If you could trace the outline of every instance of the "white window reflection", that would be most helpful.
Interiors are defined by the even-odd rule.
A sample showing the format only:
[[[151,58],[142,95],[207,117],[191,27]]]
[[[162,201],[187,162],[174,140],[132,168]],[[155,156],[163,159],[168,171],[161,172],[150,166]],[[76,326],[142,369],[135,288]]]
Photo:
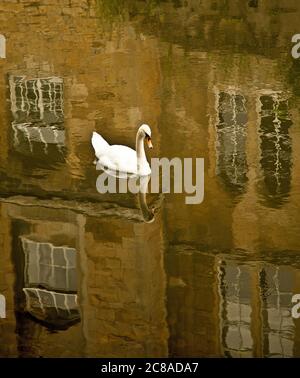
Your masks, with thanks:
[[[216,153],[217,157],[216,174],[221,178],[227,189],[236,194],[244,192],[247,180],[246,138],[247,113],[246,106],[246,100],[244,96],[235,92],[226,92],[222,91],[217,93],[217,107],[218,121],[216,125]]]
[[[70,321],[75,320],[79,318],[79,313],[77,301],[77,295],[75,294],[58,293],[56,292],[46,290],[34,288],[23,288],[26,298],[26,311],[27,311],[38,319],[50,321],[54,319],[66,319]]]
[[[76,265],[76,250],[68,247],[60,247],[54,246],[50,243],[41,243],[30,240],[26,238],[22,238],[23,249],[25,254],[25,285],[29,287],[34,286],[42,286],[50,289],[76,292],[77,288]]]
[[[4,295],[0,294],[0,318],[6,318],[6,299]]]
[[[287,267],[276,267],[269,264],[264,264],[264,268],[260,271],[261,293],[263,299],[262,308],[262,312],[263,326],[265,334],[265,344],[264,346],[265,354],[270,357],[293,357],[293,353],[294,341],[293,343],[294,325],[293,320],[290,312],[293,292],[293,280],[294,278],[291,269]]]
[[[226,261],[222,263],[220,269],[222,301],[222,321],[221,332],[222,342],[225,354],[232,357],[244,357],[251,356],[252,354],[253,343],[251,333],[251,309],[249,281],[249,273],[246,267],[232,263]]]
[[[0,34],[0,59],[5,59],[6,57],[6,39],[4,35]]]
[[[54,157],[55,153],[60,155],[64,152],[63,148],[65,144],[65,136],[63,106],[63,80],[57,77],[43,78],[28,78],[24,76],[9,76],[11,108],[12,114],[14,119],[12,123],[14,148],[18,151],[24,154],[49,154],[56,159],[62,158],[58,156]]]
[[[38,78],[27,78],[24,76],[10,76],[9,81],[10,87],[11,109],[14,119],[18,123],[29,122],[43,124],[57,124],[62,123],[64,118],[63,111],[63,81],[60,77]]]
[[[79,310],[77,302],[77,278],[76,261],[77,253],[75,249],[65,246],[56,246],[50,243],[38,242],[25,237],[20,237],[25,258],[24,271],[24,286],[23,290],[26,300],[26,311],[37,319],[56,326],[68,325],[80,319]]]

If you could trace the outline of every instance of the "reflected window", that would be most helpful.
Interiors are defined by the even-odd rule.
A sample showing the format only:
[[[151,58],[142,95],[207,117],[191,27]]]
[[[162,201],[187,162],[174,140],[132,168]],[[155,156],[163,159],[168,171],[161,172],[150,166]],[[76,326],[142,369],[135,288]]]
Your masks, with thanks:
[[[55,160],[59,159],[64,152],[65,138],[63,104],[63,80],[57,77],[45,78],[27,78],[23,76],[10,76],[9,80],[10,90],[11,109],[13,117],[12,127],[13,129],[13,143],[16,150],[24,154],[34,154],[35,156],[40,154],[57,155]]]
[[[77,301],[77,295],[73,294],[58,293],[56,292],[41,289],[31,288],[24,288],[23,291],[26,297],[26,310],[32,315],[38,319],[50,323],[54,322],[56,323],[65,323],[66,321],[70,322],[79,319],[79,313]]]
[[[63,110],[63,80],[57,77],[43,78],[35,78],[29,79],[24,76],[10,76],[9,80],[10,86],[11,108],[15,122],[21,124],[26,122],[31,124],[35,123],[41,125],[45,124],[49,125],[54,124],[62,124],[64,119]]]
[[[249,273],[246,267],[234,264],[226,261],[221,264],[220,270],[222,302],[223,305],[221,311],[222,326],[221,329],[223,346],[225,355],[232,357],[247,357],[252,356],[253,343],[251,333],[251,314],[250,289],[249,285],[250,277]]]
[[[234,194],[243,193],[246,187],[247,177],[246,142],[246,128],[247,120],[246,101],[243,95],[232,93],[220,92],[218,95],[218,103],[217,107],[218,117],[218,122],[216,126],[216,152],[217,156],[216,173],[222,180],[228,190]]]
[[[260,97],[260,112],[261,122],[260,126],[261,154],[261,165],[264,181],[264,185],[263,194],[267,204],[272,207],[276,206],[280,206],[289,195],[291,182],[292,151],[291,142],[289,135],[289,128],[292,124],[289,114],[288,107],[288,101],[280,98],[279,94],[265,95]]]
[[[6,57],[6,37],[5,39],[4,35],[0,34],[0,59],[5,59]]]
[[[267,357],[293,357],[293,350],[294,344],[293,340],[294,330],[294,323],[290,313],[293,293],[293,284],[294,278],[291,269],[286,267],[278,267],[266,264],[259,274],[260,280],[260,285],[262,300],[262,312],[264,340],[264,355]]]
[[[77,301],[77,278],[76,263],[77,253],[74,248],[63,246],[55,246],[50,243],[37,242],[21,236],[22,246],[25,258],[24,271],[24,286],[23,291],[26,297],[26,309],[30,314],[38,319],[54,325],[65,325],[76,320],[80,319]]]
[[[25,285],[29,287],[36,286],[40,286],[51,289],[58,290],[76,292],[77,288],[76,271],[76,249],[65,247],[56,247],[49,243],[43,243],[35,242],[25,238],[22,238],[22,243],[25,256]]]
[[[6,318],[6,299],[4,295],[0,294],[0,318]]]
[[[296,274],[294,269],[283,266],[279,267],[268,263],[260,263],[253,267],[245,266],[227,260],[220,263],[220,284],[221,306],[220,310],[221,324],[221,340],[225,355],[232,357],[293,357],[294,351],[295,326],[291,314],[291,302]]]

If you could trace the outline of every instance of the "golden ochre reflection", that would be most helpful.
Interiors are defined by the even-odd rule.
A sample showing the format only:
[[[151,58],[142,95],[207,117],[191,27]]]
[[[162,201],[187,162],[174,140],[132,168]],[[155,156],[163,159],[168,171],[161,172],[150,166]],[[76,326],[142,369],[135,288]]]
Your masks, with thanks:
[[[263,2],[258,0],[221,2],[201,1],[95,1],[58,4],[41,0],[32,7],[29,2],[0,2],[1,33],[6,37],[6,57],[0,63],[0,247],[0,292],[5,301],[5,317],[1,308],[0,356],[44,356],[163,357],[167,356],[300,357],[298,321],[289,316],[291,295],[299,293],[300,220],[299,203],[300,184],[299,131],[300,113],[299,61],[290,57],[291,36],[299,32],[300,3],[278,7],[278,1]],[[91,134],[96,131],[114,143],[132,147],[137,128],[142,122],[151,125],[154,148],[147,152],[147,157],[205,158],[205,200],[200,205],[186,205],[180,193],[157,198],[149,194],[98,194],[95,185],[98,173],[92,163],[94,156],[90,143]],[[49,28],[49,14],[55,27]]]

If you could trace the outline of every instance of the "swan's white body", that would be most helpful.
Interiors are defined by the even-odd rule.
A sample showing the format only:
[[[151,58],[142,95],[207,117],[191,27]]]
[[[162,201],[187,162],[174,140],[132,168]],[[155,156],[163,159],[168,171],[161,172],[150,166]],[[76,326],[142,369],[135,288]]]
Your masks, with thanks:
[[[107,141],[102,136],[96,132],[93,132],[91,141],[99,164],[101,168],[107,171],[111,174],[121,176],[125,174],[145,176],[151,174],[151,169],[147,160],[144,149],[144,139],[146,136],[151,137],[151,131],[149,126],[144,124],[138,130],[136,138],[136,151],[127,146],[121,145],[109,145]]]

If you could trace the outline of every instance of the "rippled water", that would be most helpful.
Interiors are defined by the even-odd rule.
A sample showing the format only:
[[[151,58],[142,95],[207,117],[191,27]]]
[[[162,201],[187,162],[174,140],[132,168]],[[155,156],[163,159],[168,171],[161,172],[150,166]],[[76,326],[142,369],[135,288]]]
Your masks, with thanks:
[[[300,4],[294,0],[276,1],[199,1],[193,0],[103,1],[5,1],[0,4],[0,32],[6,36],[6,59],[0,59],[0,294],[4,296],[6,318],[0,319],[0,356],[97,356],[116,357],[211,356],[300,357],[300,321],[291,317],[291,297],[300,292],[300,169],[299,148],[300,62],[291,57],[291,37],[299,31]],[[149,157],[203,157],[205,161],[205,198],[200,205],[185,205],[185,194],[149,195],[146,204],[133,194],[99,194],[96,189],[97,173],[90,138],[95,129],[111,143],[134,146],[137,127],[142,121],[151,125],[154,149],[146,152]],[[148,208],[155,207],[155,220],[151,223],[144,222]]]

